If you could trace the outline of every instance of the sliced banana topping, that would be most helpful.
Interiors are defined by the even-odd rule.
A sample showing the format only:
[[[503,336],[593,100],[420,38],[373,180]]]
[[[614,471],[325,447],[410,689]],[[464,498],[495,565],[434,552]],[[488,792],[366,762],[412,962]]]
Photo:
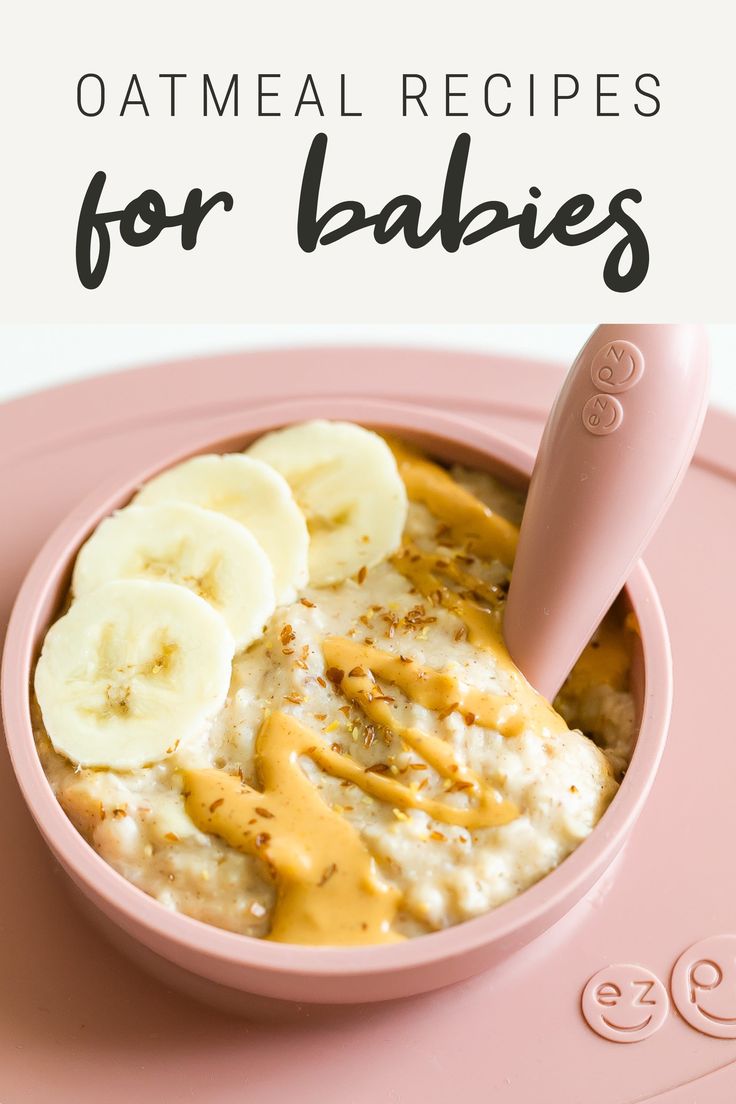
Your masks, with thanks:
[[[242,525],[221,514],[186,503],[169,502],[148,506],[131,506],[104,520],[84,545],[77,558],[72,585],[74,597],[82,597],[104,584],[117,579],[139,579],[175,583],[186,587],[211,605],[224,618],[239,651],[262,634],[264,625],[275,609],[273,574],[269,559],[254,535]]]
[[[291,426],[268,434],[252,444],[247,454],[271,465],[285,477],[307,521],[310,536],[309,557],[309,581],[319,586],[338,582],[365,567],[373,566],[393,553],[399,546],[407,512],[407,495],[393,456],[387,444],[377,434],[351,423],[318,420]]]
[[[108,583],[79,598],[48,631],[35,672],[35,689],[46,729],[56,750],[81,766],[133,769],[161,760],[181,744],[201,734],[225,702],[231,675],[233,639],[224,621],[205,601],[180,585],[128,580]]]
[[[248,527],[266,552],[273,567],[276,601],[280,605],[293,601],[298,590],[306,584],[308,576],[308,533],[304,518],[293,498],[288,483],[274,468],[258,460],[238,454],[216,455],[197,456],[172,468],[153,479],[142,488],[134,501],[139,505],[154,505],[166,500],[183,501],[221,513]]]

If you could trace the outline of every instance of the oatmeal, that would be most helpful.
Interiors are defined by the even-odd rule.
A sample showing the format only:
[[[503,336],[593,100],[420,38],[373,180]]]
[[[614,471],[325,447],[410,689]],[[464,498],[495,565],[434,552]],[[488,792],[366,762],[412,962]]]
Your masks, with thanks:
[[[199,694],[200,716],[183,736],[161,711],[155,756],[126,761],[124,753],[96,755],[94,741],[118,749],[117,732],[138,724],[136,700],[153,701],[144,677],[163,685],[194,645],[169,632],[171,674],[125,649],[126,671],[108,656],[123,692],[105,668],[105,695],[87,739],[78,740],[81,690],[75,692],[70,739],[56,738],[43,699],[34,714],[39,755],[58,800],[83,837],[123,876],[169,908],[235,932],[289,942],[350,944],[388,942],[421,935],[482,914],[519,894],[559,865],[593,829],[614,796],[631,754],[636,719],[628,685],[633,623],[615,606],[570,675],[553,708],[523,680],[503,645],[502,619],[524,498],[484,472],[442,467],[402,444],[359,431],[375,441],[376,466],[360,465],[361,455],[348,457],[349,493],[338,478],[345,474],[321,439],[314,454],[311,436],[282,451],[279,433],[249,451],[253,462],[273,464],[288,484],[307,525],[300,529],[280,487],[282,509],[298,545],[291,576],[281,578],[265,624],[227,662]],[[104,581],[71,604],[102,601],[108,587],[122,587],[151,606],[149,587],[184,591],[205,632],[204,603],[233,602],[245,624],[242,595],[234,595],[228,567],[227,585],[186,546],[187,529],[173,556],[165,539],[116,570],[127,582]],[[227,513],[238,525],[248,525],[229,488],[228,510],[203,496],[199,488],[192,510]],[[128,510],[156,509],[155,479]],[[185,558],[187,571],[162,567]],[[381,492],[370,501],[373,481]]]

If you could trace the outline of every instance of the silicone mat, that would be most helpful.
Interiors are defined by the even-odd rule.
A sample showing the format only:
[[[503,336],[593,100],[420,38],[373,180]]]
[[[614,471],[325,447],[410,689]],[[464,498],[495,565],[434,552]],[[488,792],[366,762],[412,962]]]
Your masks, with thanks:
[[[625,851],[601,884],[552,930],[489,974],[410,1001],[348,1009],[330,1017],[304,1007],[290,1023],[256,1023],[207,1009],[161,987],[112,950],[74,909],[20,798],[4,746],[0,745],[0,836],[3,858],[0,892],[0,1104],[165,1104],[193,1100],[217,1104],[384,1104],[438,1104],[453,1098],[507,1104],[724,1104],[736,1101],[736,1039],[712,1038],[684,1022],[673,1006],[661,1029],[646,1040],[623,1047],[591,1032],[580,1012],[581,992],[589,976],[613,963],[636,963],[654,972],[666,985],[680,952],[707,936],[736,932],[736,880],[732,855],[736,831],[736,740],[729,701],[734,682],[732,632],[736,602],[736,421],[711,412],[693,466],[647,557],[671,627],[677,691],[669,743],[650,799]],[[0,406],[0,516],[3,522],[0,621],[3,632],[17,588],[34,554],[51,529],[96,483],[145,462],[207,428],[217,435],[219,418],[248,405],[293,395],[373,394],[456,409],[534,444],[562,374],[553,366],[462,354],[417,351],[332,349],[254,353],[162,365],[79,383]],[[736,1018],[736,972],[720,991]]]

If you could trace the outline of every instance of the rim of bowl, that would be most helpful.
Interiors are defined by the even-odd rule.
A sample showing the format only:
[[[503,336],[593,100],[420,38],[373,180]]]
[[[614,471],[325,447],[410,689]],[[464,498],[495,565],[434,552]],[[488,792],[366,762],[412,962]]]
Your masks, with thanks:
[[[13,767],[24,798],[47,844],[80,883],[112,909],[159,938],[219,961],[269,972],[308,975],[352,976],[400,971],[451,959],[496,942],[530,926],[551,910],[578,899],[609,865],[639,815],[654,780],[666,740],[672,701],[671,653],[665,619],[653,581],[641,561],[635,565],[624,588],[640,625],[644,667],[644,685],[639,730],[630,765],[613,801],[589,836],[557,867],[520,894],[487,913],[448,928],[396,944],[359,947],[322,947],[275,943],[222,929],[168,909],[116,872],[85,840],[62,810],[45,775],[36,750],[30,718],[30,680],[39,637],[50,623],[40,615],[67,572],[81,543],[104,516],[127,501],[144,480],[193,454],[227,449],[231,442],[248,440],[275,427],[311,417],[346,418],[382,429],[434,439],[440,456],[443,445],[476,454],[480,467],[502,467],[527,482],[533,467],[534,451],[464,416],[404,402],[327,396],[258,405],[220,420],[206,432],[195,432],[189,444],[171,449],[127,479],[110,480],[82,500],[49,536],[28,571],[11,612],[3,654],[1,693],[5,733]]]

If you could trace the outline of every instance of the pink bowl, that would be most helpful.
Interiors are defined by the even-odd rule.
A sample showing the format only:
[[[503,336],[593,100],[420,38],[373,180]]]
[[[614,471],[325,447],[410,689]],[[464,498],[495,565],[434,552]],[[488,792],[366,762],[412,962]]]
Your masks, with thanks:
[[[630,576],[625,593],[640,625],[642,645],[634,680],[640,723],[634,755],[620,790],[596,829],[561,866],[515,899],[477,919],[401,944],[361,948],[314,948],[266,942],[227,932],[170,911],[119,876],[80,836],[57,803],[41,767],[33,741],[29,705],[29,688],[33,663],[45,633],[68,586],[74,557],[82,542],[105,515],[126,503],[142,480],[191,454],[240,448],[270,428],[316,416],[351,419],[415,439],[438,456],[484,468],[516,484],[525,485],[533,467],[534,454],[511,441],[463,418],[412,405],[368,400],[326,398],[265,406],[223,419],[221,436],[197,441],[184,453],[162,456],[156,467],[132,472],[129,481],[105,487],[79,505],[51,536],[34,562],[19,593],[8,628],[2,667],[2,708],[6,736],[16,776],[30,810],[50,850],[78,890],[87,910],[114,941],[146,967],[189,992],[235,1004],[257,997],[275,1001],[351,1004],[405,997],[452,983],[493,966],[546,930],[572,908],[602,876],[624,844],[650,791],[665,744],[672,697],[671,659],[666,625],[655,589],[645,568],[639,563]]]

